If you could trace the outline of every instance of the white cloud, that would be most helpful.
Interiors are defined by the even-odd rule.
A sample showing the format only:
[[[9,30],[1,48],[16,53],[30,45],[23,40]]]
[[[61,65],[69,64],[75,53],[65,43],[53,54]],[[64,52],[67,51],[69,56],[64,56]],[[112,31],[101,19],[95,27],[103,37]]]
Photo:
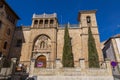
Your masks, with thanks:
[[[118,24],[117,27],[120,27],[120,24]]]

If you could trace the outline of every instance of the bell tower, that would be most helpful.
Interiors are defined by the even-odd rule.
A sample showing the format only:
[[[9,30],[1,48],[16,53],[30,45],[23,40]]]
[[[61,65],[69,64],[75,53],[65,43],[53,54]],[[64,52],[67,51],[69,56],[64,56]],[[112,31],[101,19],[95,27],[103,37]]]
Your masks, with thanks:
[[[80,11],[79,14],[78,19],[80,23],[81,27],[88,27],[88,25],[92,27],[97,27],[96,14],[96,10],[91,10],[87,11]]]
[[[95,40],[97,50],[99,58],[99,61],[103,61],[103,57],[102,52],[100,46],[100,41],[98,29],[97,25],[96,16],[96,10],[86,10],[88,11],[84,10],[86,11],[80,11],[79,14],[78,18],[80,25],[79,23],[81,30],[81,35],[80,33],[81,39],[82,49],[82,53],[81,53],[83,58],[87,61],[86,62],[88,62],[88,29],[90,26],[92,33],[92,34]],[[87,67],[87,63],[86,64]]]

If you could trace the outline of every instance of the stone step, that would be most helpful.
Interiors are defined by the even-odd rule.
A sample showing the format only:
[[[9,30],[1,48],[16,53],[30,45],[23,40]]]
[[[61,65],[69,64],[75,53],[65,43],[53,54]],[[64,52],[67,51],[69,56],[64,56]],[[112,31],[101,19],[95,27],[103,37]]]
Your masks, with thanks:
[[[34,79],[37,80],[114,80],[113,76],[34,76]]]

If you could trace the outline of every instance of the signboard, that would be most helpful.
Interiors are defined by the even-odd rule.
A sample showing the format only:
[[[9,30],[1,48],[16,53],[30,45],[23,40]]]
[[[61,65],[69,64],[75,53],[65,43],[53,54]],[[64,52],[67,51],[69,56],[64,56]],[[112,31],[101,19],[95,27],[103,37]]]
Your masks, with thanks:
[[[37,65],[37,67],[42,67],[43,66],[43,62],[38,62]]]
[[[111,61],[111,63],[112,67],[118,66],[117,65],[118,63],[114,61]]]

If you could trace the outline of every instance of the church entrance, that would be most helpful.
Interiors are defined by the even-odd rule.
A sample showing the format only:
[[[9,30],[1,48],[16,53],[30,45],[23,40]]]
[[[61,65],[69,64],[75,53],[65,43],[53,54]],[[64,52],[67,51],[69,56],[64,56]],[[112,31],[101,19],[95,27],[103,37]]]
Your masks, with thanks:
[[[36,61],[35,66],[41,68],[46,68],[46,57],[47,56],[41,55],[37,57]]]

